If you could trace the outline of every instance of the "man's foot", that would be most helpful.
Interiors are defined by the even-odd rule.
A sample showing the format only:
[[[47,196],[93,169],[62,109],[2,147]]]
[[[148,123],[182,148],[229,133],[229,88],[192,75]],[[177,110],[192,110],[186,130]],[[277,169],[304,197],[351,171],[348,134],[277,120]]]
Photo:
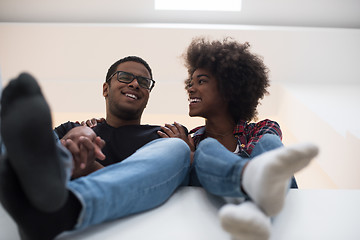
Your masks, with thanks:
[[[60,208],[66,201],[68,192],[66,188],[65,173],[57,152],[56,144],[52,129],[52,122],[49,108],[42,94],[39,86],[34,78],[28,74],[22,74],[16,79],[11,81],[3,91],[1,101],[1,135],[7,150],[7,155],[9,159],[9,163],[12,167],[26,196],[33,206],[42,211],[51,212]]]
[[[315,145],[307,143],[299,144],[288,147],[284,147],[276,149],[260,155],[249,162],[244,170],[242,180],[242,186],[245,191],[258,206],[269,216],[274,216],[282,209],[285,199],[286,193],[288,190],[291,177],[297,172],[307,166],[312,159],[318,154],[318,149]]]
[[[80,203],[72,193],[70,193],[65,204],[61,208],[54,212],[50,213],[43,212],[34,207],[27,198],[24,193],[16,175],[6,158],[0,158],[0,200],[1,204],[17,224],[20,236],[22,240],[49,240],[55,238],[60,233],[64,231],[73,229],[76,223],[81,207]]]
[[[232,235],[233,239],[240,240],[265,240],[269,239],[271,230],[271,226],[270,219],[252,202],[245,202],[238,205],[228,204],[220,209],[219,214],[220,219],[223,229]]]

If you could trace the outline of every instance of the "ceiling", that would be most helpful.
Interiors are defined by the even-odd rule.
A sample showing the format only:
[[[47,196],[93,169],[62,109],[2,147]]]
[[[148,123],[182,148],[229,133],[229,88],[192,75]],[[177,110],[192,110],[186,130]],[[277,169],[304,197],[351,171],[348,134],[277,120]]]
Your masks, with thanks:
[[[28,22],[51,23],[183,23],[216,24],[254,25],[271,26],[288,26],[311,27],[344,28],[360,28],[360,0],[242,0],[242,12],[231,12],[171,11],[158,11],[154,10],[154,0],[63,0],[59,1],[51,0],[0,0],[0,22]]]

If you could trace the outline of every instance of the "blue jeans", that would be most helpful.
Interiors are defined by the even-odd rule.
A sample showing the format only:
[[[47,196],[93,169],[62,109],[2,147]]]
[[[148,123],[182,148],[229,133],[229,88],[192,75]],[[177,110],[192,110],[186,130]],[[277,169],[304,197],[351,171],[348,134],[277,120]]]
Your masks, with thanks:
[[[135,153],[123,161],[106,167],[86,176],[70,181],[72,166],[72,156],[70,152],[57,141],[57,146],[58,154],[63,164],[67,178],[65,183],[70,191],[78,198],[82,205],[82,209],[79,216],[78,221],[73,230],[80,230],[92,225],[119,218],[151,209],[160,205],[166,201],[172,194],[184,181],[188,173],[190,165],[190,150],[188,146],[184,141],[177,138],[164,138],[152,141],[136,151]],[[2,144],[2,154],[6,154],[6,150]],[[55,138],[58,139],[55,133]]]
[[[215,195],[226,197],[243,197],[247,198],[246,194],[241,189],[241,175],[244,167],[247,162],[251,161],[251,159],[263,153],[283,146],[282,142],[278,136],[270,134],[265,134],[255,146],[249,158],[244,158],[239,156],[228,150],[221,144],[217,140],[210,138],[201,141],[194,155],[194,167],[193,171],[195,171],[199,183],[209,192]]]
[[[68,187],[77,197],[80,201],[83,207],[75,229],[79,230],[98,223],[123,217],[136,213],[154,208],[164,203],[183,182],[188,173],[190,164],[190,149],[184,141],[174,138],[167,139],[157,139],[145,145],[132,155],[121,162],[106,167],[86,176],[68,182]]]

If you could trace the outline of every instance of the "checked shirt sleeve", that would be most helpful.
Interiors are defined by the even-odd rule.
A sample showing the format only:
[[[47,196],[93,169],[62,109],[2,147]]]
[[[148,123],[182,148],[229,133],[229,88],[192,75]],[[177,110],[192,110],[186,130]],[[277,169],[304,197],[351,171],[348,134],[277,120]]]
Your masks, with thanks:
[[[282,133],[279,125],[277,122],[269,120],[270,119],[266,119],[257,123],[244,124],[242,130],[240,127],[241,125],[237,126],[239,130],[235,136],[237,137],[239,142],[241,155],[248,156],[250,156],[251,153],[257,143],[258,143],[262,136],[266,134],[273,134],[279,136],[281,140],[282,138]]]

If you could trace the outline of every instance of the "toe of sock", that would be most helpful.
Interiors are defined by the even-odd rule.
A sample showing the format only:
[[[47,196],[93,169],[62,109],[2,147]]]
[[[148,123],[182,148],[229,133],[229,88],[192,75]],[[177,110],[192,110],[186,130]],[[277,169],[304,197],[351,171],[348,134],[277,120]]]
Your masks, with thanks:
[[[260,209],[252,202],[246,202],[239,205],[234,205],[230,204],[226,205],[220,210],[219,215],[221,222],[223,228],[232,235],[236,239],[255,240],[267,240],[270,236],[271,228],[270,219],[262,213]]]
[[[304,143],[303,146],[303,148],[307,150],[308,154],[308,157],[311,158],[312,158],[318,155],[319,151],[319,147],[316,145],[312,143]]]
[[[10,108],[12,103],[19,98],[28,96],[41,94],[41,90],[39,86],[34,77],[27,73],[22,73],[15,79],[11,80],[7,86],[4,89],[1,96],[1,104],[2,108],[1,113],[1,117]]]

